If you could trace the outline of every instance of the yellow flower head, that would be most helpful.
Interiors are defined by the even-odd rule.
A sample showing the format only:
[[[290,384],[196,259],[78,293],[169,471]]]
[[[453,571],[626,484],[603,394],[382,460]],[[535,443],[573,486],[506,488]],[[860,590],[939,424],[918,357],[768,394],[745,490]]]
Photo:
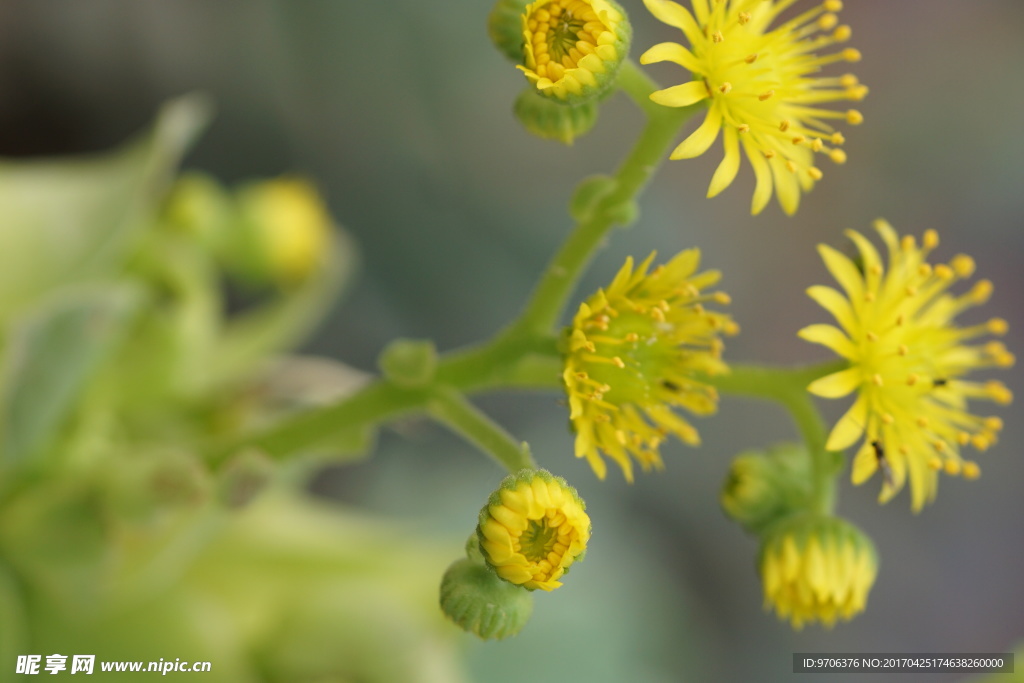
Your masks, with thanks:
[[[600,454],[608,454],[620,465],[628,482],[633,480],[631,456],[646,470],[663,467],[658,448],[669,433],[692,445],[700,443],[697,430],[671,409],[680,406],[698,415],[712,414],[718,405],[716,389],[698,379],[698,375],[724,372],[727,368],[720,359],[722,345],[719,334],[733,334],[739,329],[726,315],[705,309],[707,302],[728,303],[728,296],[721,292],[701,293],[720,279],[717,270],[695,274],[700,258],[699,249],[683,251],[669,262],[648,273],[653,253],[635,270],[629,258],[606,290],[600,290],[581,305],[566,335],[564,381],[567,391],[572,425],[576,433],[575,456],[586,458],[599,478],[606,477],[606,465]]]
[[[550,591],[562,585],[559,580],[575,561],[582,560],[591,532],[591,522],[585,511],[585,504],[574,489],[566,481],[543,470],[522,470],[505,478],[481,511],[477,531],[483,557],[502,579],[531,590],[538,589]]]
[[[255,230],[264,259],[275,278],[283,284],[293,284],[303,281],[321,265],[330,247],[332,221],[327,209],[315,188],[307,181],[296,178],[281,178],[254,184],[243,189],[240,195],[242,207]]]
[[[912,236],[899,237],[886,221],[876,221],[875,227],[889,251],[887,267],[870,241],[855,231],[846,232],[859,249],[861,266],[829,246],[819,245],[819,253],[845,293],[823,286],[810,287],[808,294],[834,316],[839,326],[813,324],[798,333],[802,338],[826,346],[850,362],[848,368],[814,381],[808,388],[814,394],[831,399],[857,392],[855,403],[833,428],[827,443],[828,450],[842,450],[862,439],[853,467],[853,482],[860,484],[881,468],[884,478],[880,501],[887,501],[900,490],[909,476],[914,511],[935,497],[939,471],[974,479],[980,473],[976,463],[961,459],[960,448],[970,445],[982,451],[994,442],[1002,424],[997,417],[980,417],[968,411],[967,399],[988,399],[1005,405],[1013,399],[1009,390],[998,381],[978,382],[963,379],[972,369],[1012,366],[1015,357],[998,341],[972,345],[965,342],[987,334],[1005,334],[1008,324],[997,317],[977,326],[957,327],[953,321],[962,310],[984,303],[992,293],[992,283],[982,279],[963,295],[948,294],[950,285],[973,274],[975,262],[967,255],[958,255],[947,264],[930,265],[925,258],[938,243],[938,235],[929,229],[918,244]]]
[[[835,163],[843,163],[847,156],[839,147],[844,137],[825,121],[839,118],[858,125],[863,118],[857,110],[838,111],[822,108],[820,104],[840,100],[861,100],[868,92],[853,75],[827,78],[817,75],[821,67],[833,62],[858,62],[861,53],[851,48],[819,56],[821,50],[850,39],[850,27],[838,24],[837,12],[842,8],[841,0],[826,0],[797,16],[775,24],[780,14],[794,4],[796,0],[692,0],[693,13],[671,0],[644,0],[646,6],[658,20],[682,30],[690,48],[671,42],[655,45],[639,58],[643,65],[668,60],[692,71],[693,81],[653,93],[650,99],[665,106],[682,107],[709,99],[709,108],[703,123],[672,152],[671,159],[693,158],[704,153],[722,132],[724,156],[712,179],[707,197],[714,197],[731,184],[739,170],[741,145],[757,177],[751,213],[758,214],[770,199],[773,187],[782,208],[788,215],[796,212],[802,191],[809,191],[823,173],[815,164],[815,153],[827,154]]]
[[[539,0],[527,6],[522,18],[524,64],[518,66],[541,94],[572,104],[599,96],[611,85],[618,70],[627,55],[631,36],[631,27],[621,7],[609,0]]]
[[[765,532],[760,552],[759,565],[762,578],[766,609],[773,608],[781,619],[789,619],[794,629],[801,629],[805,623],[821,622],[829,628],[839,619],[848,620],[863,610],[877,573],[877,556],[872,543],[859,529],[841,519],[810,514],[799,514],[776,523]]]

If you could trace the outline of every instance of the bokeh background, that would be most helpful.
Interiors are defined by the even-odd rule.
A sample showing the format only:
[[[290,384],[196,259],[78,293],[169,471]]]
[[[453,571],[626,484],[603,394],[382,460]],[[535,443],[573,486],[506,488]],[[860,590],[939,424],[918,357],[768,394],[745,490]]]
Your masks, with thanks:
[[[315,177],[339,222],[355,237],[362,255],[358,281],[304,350],[372,371],[379,349],[393,337],[429,337],[446,350],[484,339],[513,316],[570,226],[564,205],[574,185],[585,175],[612,169],[630,146],[642,120],[622,95],[608,101],[593,132],[570,148],[530,137],[513,118],[510,106],[525,81],[489,44],[484,26],[490,3],[444,0],[368,3],[349,0],[3,0],[0,4],[0,156],[79,154],[107,148],[141,129],[165,99],[198,89],[214,97],[218,117],[185,162],[229,183],[295,171]],[[876,539],[882,568],[865,613],[850,623],[795,632],[764,610],[754,563],[756,543],[722,515],[716,498],[732,454],[794,436],[788,417],[774,406],[726,398],[717,417],[701,421],[702,448],[666,447],[666,471],[628,485],[614,476],[602,484],[572,453],[564,408],[556,395],[484,396],[479,404],[530,444],[541,463],[576,485],[589,504],[596,532],[586,562],[556,594],[538,596],[534,619],[518,638],[499,644],[464,641],[472,676],[478,681],[560,681],[789,680],[792,652],[1007,652],[1024,638],[1024,463],[1018,405],[1002,410],[1006,426],[1001,443],[979,458],[984,476],[975,483],[945,478],[936,503],[913,516],[906,493],[882,508],[876,504],[878,481],[856,488],[843,481],[839,509]],[[720,269],[743,331],[726,349],[729,359],[787,364],[824,359],[825,352],[794,337],[796,330],[825,316],[803,293],[808,285],[829,280],[813,248],[817,242],[843,244],[843,228],[865,229],[879,215],[907,233],[934,227],[942,236],[938,259],[967,251],[997,287],[993,301],[975,320],[998,314],[1011,322],[1008,346],[1019,354],[1024,346],[1024,134],[1024,4],[1017,0],[857,0],[841,13],[865,59],[853,69],[872,90],[862,104],[865,124],[846,131],[849,163],[833,168],[790,219],[774,203],[759,217],[748,215],[753,174],[744,166],[735,185],[714,201],[703,198],[719,154],[666,165],[641,202],[642,220],[628,232],[615,233],[587,276],[581,296],[607,281],[626,256],[700,246],[707,266]],[[326,471],[310,484],[315,490],[390,517],[413,518],[419,534],[450,545],[453,559],[501,470],[434,424],[415,421],[386,429],[370,461]],[[626,0],[635,35],[633,54],[677,35],[648,16],[639,0]],[[683,77],[671,64],[649,72],[667,86]],[[1019,395],[1024,389],[1019,368],[1003,377]]]

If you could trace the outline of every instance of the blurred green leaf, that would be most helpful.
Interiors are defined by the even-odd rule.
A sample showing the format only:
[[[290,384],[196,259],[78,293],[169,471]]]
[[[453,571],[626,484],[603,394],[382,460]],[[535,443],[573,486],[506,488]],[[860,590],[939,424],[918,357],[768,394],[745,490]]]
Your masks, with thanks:
[[[0,661],[6,665],[10,662],[14,662],[17,655],[26,653],[27,641],[23,596],[20,588],[12,575],[4,565],[0,563]]]
[[[77,291],[66,289],[24,318],[14,323],[9,331],[3,359],[0,389],[0,462],[24,462],[40,452],[51,442],[89,380],[119,344],[141,300],[141,294],[136,288],[126,285],[99,286]]]
[[[148,226],[151,215],[183,153],[209,117],[209,106],[198,95],[172,101],[162,108],[152,129],[139,139],[114,152],[86,158],[18,161],[0,161],[0,205],[4,218],[0,236],[0,322],[6,321],[14,311],[51,289],[68,283],[92,280],[117,270],[131,248],[138,233]]]

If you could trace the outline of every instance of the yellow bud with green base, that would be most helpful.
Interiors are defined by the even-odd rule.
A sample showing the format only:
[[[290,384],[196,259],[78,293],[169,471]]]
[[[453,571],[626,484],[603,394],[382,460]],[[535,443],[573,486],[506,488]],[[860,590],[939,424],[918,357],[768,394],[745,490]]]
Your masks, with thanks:
[[[585,504],[574,489],[563,479],[543,470],[524,469],[506,477],[480,512],[477,533],[481,552],[486,562],[502,580],[530,590],[551,591],[563,585],[560,581],[574,562],[582,560],[590,537],[591,521],[585,510]]]
[[[781,619],[788,619],[796,630],[802,629],[804,624],[818,622],[829,628],[839,620],[849,620],[865,609],[868,595],[877,575],[878,559],[873,543],[860,529],[840,518],[814,513],[798,513],[779,520],[764,530],[758,562],[765,596],[765,608],[773,608]]]
[[[251,184],[240,189],[237,195],[240,226],[248,244],[248,271],[258,279],[269,279],[283,287],[296,286],[305,281],[323,265],[330,250],[332,238],[332,220],[322,198],[312,184],[300,178],[280,178]]]

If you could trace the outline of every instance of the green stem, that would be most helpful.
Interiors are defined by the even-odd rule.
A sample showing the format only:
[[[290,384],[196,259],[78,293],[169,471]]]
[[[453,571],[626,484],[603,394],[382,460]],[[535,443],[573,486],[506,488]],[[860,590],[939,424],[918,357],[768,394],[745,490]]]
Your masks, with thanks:
[[[363,429],[400,416],[436,408],[436,391],[440,387],[466,394],[500,387],[553,388],[560,386],[561,362],[553,335],[561,315],[583,271],[613,225],[630,223],[635,213],[635,199],[667,156],[683,122],[701,106],[673,109],[652,103],[649,95],[659,87],[629,59],[621,67],[617,84],[646,113],[648,120],[635,146],[611,180],[607,191],[599,194],[550,264],[519,318],[491,341],[447,356],[439,365],[434,382],[428,387],[404,388],[381,378],[340,403],[289,418],[264,432],[216,446],[209,456],[217,463],[243,446],[257,447],[272,457],[282,457],[292,452],[330,444],[332,435]]]
[[[519,444],[500,426],[466,400],[464,396],[454,390],[442,389],[434,393],[428,405],[428,411],[430,415],[488,454],[513,473],[525,468],[536,469],[537,467],[525,443]]]
[[[215,445],[207,456],[214,462],[220,462],[244,447],[255,447],[273,458],[282,458],[296,452],[330,446],[336,435],[349,434],[395,418],[423,412],[440,387],[461,392],[479,392],[496,388],[547,389],[559,388],[561,382],[562,362],[554,337],[541,337],[524,340],[505,336],[485,346],[454,353],[440,363],[433,384],[425,387],[403,387],[384,379],[375,380],[352,395],[337,403],[287,418],[264,432],[246,435],[228,442]]]
[[[609,191],[595,198],[596,204],[588,210],[547,268],[520,317],[511,329],[545,333],[554,329],[580,277],[613,225],[630,223],[635,215],[635,199],[667,156],[681,126],[700,106],[675,109],[653,104],[648,96],[659,87],[630,60],[622,64],[617,83],[647,114],[648,120],[635,146],[611,180]]]
[[[826,451],[827,429],[806,387],[814,380],[847,367],[845,360],[821,365],[803,368],[773,368],[750,365],[731,365],[729,374],[708,378],[720,391],[735,395],[774,401],[783,405],[790,413],[804,441],[811,458],[812,484],[812,509],[823,514],[830,514],[834,511],[836,498],[836,477],[839,462],[833,453]]]

